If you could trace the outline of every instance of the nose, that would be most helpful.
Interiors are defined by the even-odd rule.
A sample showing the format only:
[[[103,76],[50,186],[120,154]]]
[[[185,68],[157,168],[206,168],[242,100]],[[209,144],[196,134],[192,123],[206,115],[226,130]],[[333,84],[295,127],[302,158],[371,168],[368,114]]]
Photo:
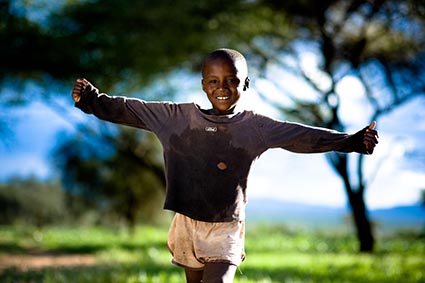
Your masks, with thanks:
[[[222,80],[224,81],[220,81],[219,88],[222,89],[226,89],[228,86],[227,80]]]

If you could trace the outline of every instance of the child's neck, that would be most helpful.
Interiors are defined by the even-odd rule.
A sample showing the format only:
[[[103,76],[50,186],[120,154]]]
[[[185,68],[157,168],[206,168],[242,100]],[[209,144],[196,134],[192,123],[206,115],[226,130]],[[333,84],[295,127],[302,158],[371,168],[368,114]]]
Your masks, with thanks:
[[[208,110],[204,110],[204,114],[205,113],[209,115],[222,116],[231,116],[236,114],[236,113],[233,108],[231,111],[229,111],[224,113],[220,113],[213,110],[215,109],[206,109]]]

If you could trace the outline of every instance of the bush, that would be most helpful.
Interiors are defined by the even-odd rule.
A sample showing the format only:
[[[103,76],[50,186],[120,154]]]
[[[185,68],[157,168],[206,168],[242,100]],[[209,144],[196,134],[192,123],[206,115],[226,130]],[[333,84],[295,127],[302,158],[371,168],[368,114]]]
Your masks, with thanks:
[[[64,197],[64,193],[59,182],[53,181],[42,182],[34,178],[26,179],[13,179],[4,184],[0,184],[0,205],[2,208],[2,212],[0,215],[0,224],[9,224],[20,223],[41,226],[48,224],[52,224],[61,223],[67,215]]]

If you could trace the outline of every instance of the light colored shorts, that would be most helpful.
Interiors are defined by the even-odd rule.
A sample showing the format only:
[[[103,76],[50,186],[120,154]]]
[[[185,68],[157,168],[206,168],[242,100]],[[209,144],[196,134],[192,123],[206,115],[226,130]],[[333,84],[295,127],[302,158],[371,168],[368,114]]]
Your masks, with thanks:
[[[181,214],[176,213],[170,227],[167,243],[170,251],[173,256],[172,262],[179,266],[192,269],[203,269],[206,262],[223,262],[239,266],[245,257],[244,249],[245,225],[245,221],[225,222],[213,223],[194,220]]]

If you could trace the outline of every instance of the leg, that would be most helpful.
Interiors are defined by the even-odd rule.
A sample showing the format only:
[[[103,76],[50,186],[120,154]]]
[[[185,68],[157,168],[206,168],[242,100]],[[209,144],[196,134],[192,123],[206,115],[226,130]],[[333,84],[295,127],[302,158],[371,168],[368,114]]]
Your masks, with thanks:
[[[232,283],[238,266],[227,263],[211,262],[205,264],[205,268],[203,274],[203,278],[202,282],[205,283]]]
[[[186,279],[187,283],[201,283],[202,281],[203,274],[203,270],[199,270],[187,269],[186,267],[185,271]]]

